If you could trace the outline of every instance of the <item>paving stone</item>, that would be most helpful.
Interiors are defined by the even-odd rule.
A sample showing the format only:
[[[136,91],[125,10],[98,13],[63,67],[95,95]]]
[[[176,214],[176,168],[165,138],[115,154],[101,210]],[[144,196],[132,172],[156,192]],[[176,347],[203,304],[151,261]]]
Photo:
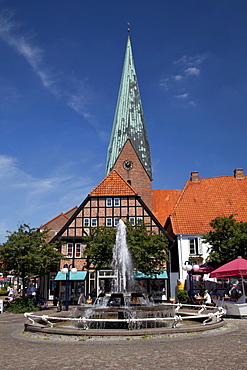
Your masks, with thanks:
[[[34,335],[23,331],[25,319],[22,314],[15,315],[6,312],[0,315],[0,340],[1,356],[0,365],[1,369],[72,369],[126,369],[130,370],[139,369],[187,369],[199,370],[214,369],[228,370],[232,369],[243,370],[247,369],[247,320],[233,319],[226,319],[223,328],[200,333],[153,336],[138,338],[108,338],[84,340],[78,337],[65,338],[43,335]]]

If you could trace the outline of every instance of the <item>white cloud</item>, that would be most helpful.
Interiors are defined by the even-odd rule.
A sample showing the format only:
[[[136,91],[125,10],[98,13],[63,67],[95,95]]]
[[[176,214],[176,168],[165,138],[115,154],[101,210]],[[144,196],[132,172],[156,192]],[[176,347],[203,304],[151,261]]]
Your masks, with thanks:
[[[30,36],[25,36],[17,33],[19,25],[12,21],[13,13],[6,16],[3,12],[0,16],[0,37],[20,55],[25,58],[35,73],[39,76],[41,80],[43,85],[48,88],[55,82],[50,78],[51,72],[46,69],[43,64],[44,56],[44,50],[39,47],[33,45],[32,42],[33,37],[29,35]]]
[[[188,102],[188,106],[195,107],[197,106],[197,103],[191,100],[191,101]]]
[[[162,79],[159,86],[165,90],[166,94],[170,94],[171,97],[177,99],[177,103],[181,99],[181,106],[184,107],[196,107],[197,103],[192,99],[185,105],[182,101],[186,99],[190,96],[193,97],[193,92],[196,87],[194,80],[192,84],[192,78],[197,77],[198,81],[201,74],[202,65],[205,59],[209,57],[209,53],[204,53],[200,54],[193,56],[184,55],[175,61],[173,62],[173,66],[174,72],[165,78]]]
[[[180,74],[176,75],[172,77],[177,81],[183,80],[184,77]]]
[[[15,158],[12,158],[4,155],[0,155],[0,180],[3,179],[7,179],[16,176],[18,173],[18,169],[16,166],[16,162],[17,162]]]
[[[89,121],[92,126],[95,126],[90,122],[91,116],[86,107],[89,103],[88,87],[86,87],[86,84],[78,80],[65,77],[61,72],[58,78],[58,72],[54,72],[53,68],[46,65],[45,60],[45,51],[41,48],[35,45],[34,44],[34,37],[29,35],[22,35],[20,29],[20,24],[14,21],[13,20],[14,13],[1,12],[0,17],[0,37],[21,56],[26,60],[34,72],[40,79],[43,86],[58,99],[65,99],[68,106]],[[67,84],[67,88],[63,87]]]
[[[200,75],[200,70],[198,68],[194,67],[190,67],[186,69],[185,72],[186,75],[193,75],[197,76]]]
[[[62,211],[66,211],[76,205],[79,205],[96,184],[87,172],[84,176],[78,177],[78,171],[75,172],[75,167],[79,166],[77,162],[62,160],[61,165],[57,165],[51,176],[41,177],[36,177],[21,168],[21,164],[16,158],[9,156],[0,154],[0,186],[1,190],[0,197],[1,210],[0,221],[0,242],[4,240],[7,229],[15,229],[17,224],[24,221],[28,223],[31,222],[34,227],[40,226],[40,219],[43,224],[50,218],[54,217]]]
[[[7,191],[15,190],[16,191],[25,189],[26,193],[25,194],[29,199],[35,196],[45,194],[51,191],[55,191],[65,182],[71,179],[71,176],[66,175],[66,174],[43,179],[36,178],[22,170],[18,166],[18,162],[15,158],[4,155],[0,155],[0,183],[8,183]]]
[[[41,226],[36,222],[47,223],[47,214],[51,214],[51,219],[62,211],[66,211],[74,206],[79,205],[95,184],[87,173],[84,177],[79,177],[74,175],[73,166],[78,164],[71,162],[69,163],[63,162],[61,166],[57,166],[56,172],[49,176],[42,178],[35,177],[31,174],[26,172],[21,169],[18,162],[15,158],[4,155],[0,155],[0,185],[1,189],[0,198],[1,209],[0,222],[0,243],[5,237],[7,229],[15,229],[18,223],[27,222],[31,222],[34,227]]]
[[[183,55],[183,56],[174,62],[174,64],[181,64],[189,66],[194,65],[199,65],[203,63],[205,59],[209,57],[209,55],[208,53],[204,53],[202,54],[198,54],[194,56]]]
[[[179,99],[184,99],[188,98],[189,94],[187,93],[183,93],[185,94],[181,94],[174,96]]]

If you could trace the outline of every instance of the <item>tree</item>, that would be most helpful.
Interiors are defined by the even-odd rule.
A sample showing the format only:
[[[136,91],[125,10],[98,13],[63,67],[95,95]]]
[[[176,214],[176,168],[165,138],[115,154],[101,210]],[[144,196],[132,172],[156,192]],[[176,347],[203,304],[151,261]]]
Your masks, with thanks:
[[[1,270],[8,273],[9,272],[22,278],[23,286],[23,295],[25,295],[25,288],[27,280],[35,276],[35,275],[42,276],[46,274],[54,268],[55,268],[63,256],[58,250],[61,245],[60,241],[50,244],[46,243],[48,230],[44,231],[40,231],[39,229],[31,228],[28,225],[24,224],[19,226],[18,230],[12,233],[8,231],[8,238],[7,242],[0,246],[0,252]]]
[[[168,240],[164,233],[157,234],[153,232],[148,231],[144,223],[133,226],[130,222],[126,222],[127,230],[127,244],[133,258],[135,268],[140,271],[146,274],[152,275],[155,271],[163,268],[164,264],[168,259],[168,254],[166,253],[168,242]],[[112,260],[112,254],[116,236],[116,229],[103,226],[92,229],[91,235],[86,240],[86,246],[84,250],[84,257],[88,260],[87,268],[92,263],[96,269],[100,269],[103,267],[110,267]]]
[[[207,233],[204,237],[204,241],[210,244],[208,262],[214,266],[214,267],[218,267],[240,256],[247,259],[247,222],[237,222],[233,214],[228,217],[217,217],[210,222],[210,226],[216,231],[211,231]]]
[[[87,237],[85,239],[86,246],[84,250],[83,255],[87,261],[87,268],[88,270],[91,264],[97,269],[100,269],[104,267],[108,267],[111,263],[112,259],[112,251],[114,246],[116,235],[116,229],[111,227],[101,226],[103,227],[96,227],[91,229],[91,234]]]
[[[168,261],[168,254],[167,252],[168,240],[165,234],[163,233],[158,234],[153,231],[149,231],[146,226],[143,222],[139,223],[137,226],[133,226],[130,222],[127,222],[127,243],[130,250],[131,251],[136,269],[148,275],[152,275],[157,270],[163,269],[165,262]]]

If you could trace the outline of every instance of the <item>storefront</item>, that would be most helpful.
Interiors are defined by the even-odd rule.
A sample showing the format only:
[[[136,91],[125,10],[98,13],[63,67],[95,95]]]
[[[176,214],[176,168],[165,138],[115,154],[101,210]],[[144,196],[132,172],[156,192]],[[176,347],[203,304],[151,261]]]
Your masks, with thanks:
[[[147,275],[135,270],[134,277],[136,281],[140,290],[144,292],[149,293],[153,298],[155,302],[160,302],[164,300],[167,300],[168,294],[168,277],[167,272],[166,270],[162,270],[152,275]]]
[[[86,291],[86,287],[85,280],[87,276],[87,271],[78,271],[74,274],[70,272],[69,273],[69,293],[70,299],[72,304],[76,304],[78,300],[80,295],[83,294],[86,296],[87,292]],[[59,271],[56,276],[52,284],[54,284],[53,294],[53,298],[55,296],[59,296],[62,298],[60,299],[65,299],[66,285],[66,274],[64,274],[60,271]]]

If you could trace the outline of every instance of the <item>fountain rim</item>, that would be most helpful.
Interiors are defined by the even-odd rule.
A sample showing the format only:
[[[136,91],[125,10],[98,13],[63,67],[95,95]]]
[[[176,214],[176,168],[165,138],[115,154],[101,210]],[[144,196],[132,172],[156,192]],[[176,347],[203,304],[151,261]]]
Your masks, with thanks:
[[[28,332],[49,334],[71,336],[73,335],[81,337],[91,337],[120,336],[126,337],[129,336],[158,335],[165,334],[188,333],[217,329],[223,326],[224,324],[223,316],[225,315],[225,311],[221,307],[217,307],[217,311],[207,313],[206,315],[201,313],[206,309],[212,308],[204,305],[198,306],[198,313],[193,315],[186,314],[181,320],[181,315],[176,315],[183,306],[191,306],[183,304],[178,304],[168,304],[172,306],[176,306],[175,316],[171,318],[165,318],[165,320],[177,320],[177,322],[184,320],[195,319],[204,319],[203,324],[180,327],[174,327],[170,328],[164,327],[159,328],[127,329],[89,329],[85,330],[81,328],[54,327],[52,323],[48,320],[78,321],[81,323],[88,321],[92,321],[93,319],[74,318],[43,315],[35,315],[33,312],[29,313],[24,313],[24,317],[30,321],[24,324],[24,330]],[[37,322],[39,319],[52,325],[50,326],[42,325]],[[134,321],[136,319],[127,319],[130,321]],[[107,319],[108,322],[111,319]]]

